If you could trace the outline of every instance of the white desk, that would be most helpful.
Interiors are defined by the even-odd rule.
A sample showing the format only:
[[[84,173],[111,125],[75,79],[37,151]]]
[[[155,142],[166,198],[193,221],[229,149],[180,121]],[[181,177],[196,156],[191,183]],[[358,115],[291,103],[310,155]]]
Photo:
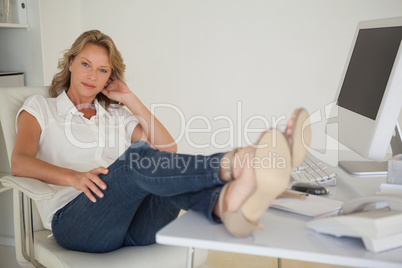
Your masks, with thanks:
[[[361,267],[402,267],[402,247],[381,253],[374,254],[366,250],[361,240],[356,238],[338,238],[314,232],[306,227],[306,223],[310,218],[288,213],[274,209],[269,209],[259,221],[266,227],[262,230],[256,230],[251,237],[241,239],[232,237],[225,229],[224,225],[210,223],[203,215],[190,211],[174,221],[156,234],[157,243],[170,245],[183,246],[191,248],[199,248],[255,255],[324,263],[339,265]],[[337,167],[337,178],[338,182],[336,187],[330,187],[330,198],[346,200],[363,195],[374,194],[381,183],[385,183],[385,178],[367,178],[351,177]],[[188,266],[190,267],[191,257]]]

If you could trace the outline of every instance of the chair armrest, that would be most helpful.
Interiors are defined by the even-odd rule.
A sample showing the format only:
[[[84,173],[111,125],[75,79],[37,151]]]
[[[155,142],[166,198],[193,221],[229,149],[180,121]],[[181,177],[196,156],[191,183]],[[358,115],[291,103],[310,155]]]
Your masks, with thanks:
[[[18,190],[22,192],[31,198],[31,199],[36,201],[50,199],[55,194],[55,190],[46,183],[36,179],[24,177],[19,177],[8,175],[1,178],[0,180],[4,186],[7,186]]]

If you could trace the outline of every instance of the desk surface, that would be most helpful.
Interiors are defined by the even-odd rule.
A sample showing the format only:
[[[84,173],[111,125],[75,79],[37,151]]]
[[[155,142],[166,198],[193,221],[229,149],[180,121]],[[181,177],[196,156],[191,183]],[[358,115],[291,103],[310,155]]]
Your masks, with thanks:
[[[307,228],[306,224],[311,218],[276,210],[271,208],[261,217],[260,222],[266,227],[262,230],[256,230],[253,235],[245,238],[235,238],[228,233],[222,224],[214,224],[208,221],[204,216],[192,211],[188,212],[158,232],[156,239],[158,243],[163,244],[182,246],[248,254],[316,262],[347,266],[370,267],[402,267],[402,247],[380,253],[372,253],[366,250],[361,239],[344,237],[340,238],[317,233]],[[337,187],[329,187],[330,191],[329,197],[341,200],[348,200],[358,196],[373,194],[379,189],[379,185],[385,182],[385,178],[352,177],[337,168]]]

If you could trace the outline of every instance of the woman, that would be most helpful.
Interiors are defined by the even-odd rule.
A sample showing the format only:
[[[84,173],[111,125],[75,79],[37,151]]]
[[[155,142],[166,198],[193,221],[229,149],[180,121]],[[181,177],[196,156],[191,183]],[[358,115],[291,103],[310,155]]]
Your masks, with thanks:
[[[285,190],[291,169],[302,161],[306,152],[302,139],[302,123],[308,118],[304,109],[297,110],[289,121],[285,135],[274,129],[263,133],[256,145],[210,156],[197,156],[176,154],[177,147],[171,135],[124,83],[125,66],[122,58],[111,38],[96,30],[82,33],[59,62],[60,72],[55,75],[49,90],[52,98],[33,96],[27,99],[17,116],[17,137],[12,156],[12,175],[27,176],[49,183],[57,192],[51,200],[38,202],[37,206],[45,227],[52,230],[55,238],[60,245],[69,249],[88,252],[108,252],[124,246],[137,246],[155,243],[155,235],[158,230],[177,217],[180,209],[198,211],[214,222],[223,222],[230,233],[236,236],[247,236],[258,227],[258,220],[273,200]],[[282,164],[276,167],[265,167],[263,161],[268,155],[276,157]]]

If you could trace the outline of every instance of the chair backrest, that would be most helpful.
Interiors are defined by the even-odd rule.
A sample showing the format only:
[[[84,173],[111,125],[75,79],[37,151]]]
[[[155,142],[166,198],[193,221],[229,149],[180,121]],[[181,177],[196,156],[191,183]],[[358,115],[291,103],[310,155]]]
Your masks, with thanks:
[[[11,167],[11,154],[15,143],[16,133],[15,122],[16,124],[16,116],[18,111],[21,107],[26,99],[30,96],[34,95],[38,95],[49,96],[48,87],[9,87],[7,88],[0,88],[0,121],[4,137],[7,152],[8,160]]]
[[[10,165],[11,167],[11,156],[13,148],[15,143],[16,135],[16,117],[17,113],[22,106],[25,100],[29,97],[33,95],[42,95],[48,97],[49,95],[48,91],[48,87],[10,87],[6,88],[0,88],[0,122],[3,133],[8,159]],[[34,216],[34,220],[33,225],[35,231],[44,229],[38,213],[34,202],[32,212]],[[15,220],[14,225],[14,230],[16,237],[20,231],[19,226],[20,222]],[[16,203],[20,201],[14,197],[14,203],[15,209],[19,209],[19,205]]]

